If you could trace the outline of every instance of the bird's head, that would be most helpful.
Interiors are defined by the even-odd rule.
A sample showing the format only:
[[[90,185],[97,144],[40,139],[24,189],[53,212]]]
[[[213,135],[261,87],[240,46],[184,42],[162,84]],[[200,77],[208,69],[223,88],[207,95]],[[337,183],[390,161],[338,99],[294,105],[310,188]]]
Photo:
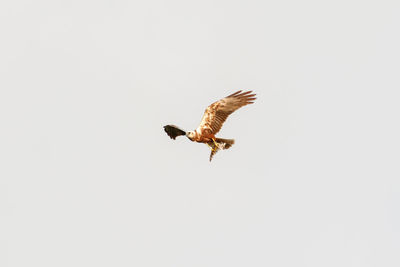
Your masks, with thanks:
[[[192,141],[193,141],[195,134],[195,132],[193,131],[188,131],[186,134],[186,135],[188,138],[189,139]]]

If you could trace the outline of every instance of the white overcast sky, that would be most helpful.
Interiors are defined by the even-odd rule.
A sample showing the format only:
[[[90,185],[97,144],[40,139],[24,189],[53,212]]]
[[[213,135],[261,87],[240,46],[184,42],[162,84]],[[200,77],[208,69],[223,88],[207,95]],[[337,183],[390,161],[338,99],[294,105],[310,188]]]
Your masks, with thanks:
[[[400,267],[400,106],[400,10],[398,1],[310,1],[285,0],[281,1],[91,1],[87,0],[57,1],[4,0],[0,7],[0,266],[13,267],[98,266],[179,267],[263,266],[286,267]],[[229,150],[219,152],[210,164],[208,146],[194,143],[183,137],[173,141],[163,132],[162,125],[173,123],[189,131],[196,128],[207,105],[239,89],[254,90],[258,97],[255,103],[239,110],[229,118],[218,136],[236,139],[236,144]]]

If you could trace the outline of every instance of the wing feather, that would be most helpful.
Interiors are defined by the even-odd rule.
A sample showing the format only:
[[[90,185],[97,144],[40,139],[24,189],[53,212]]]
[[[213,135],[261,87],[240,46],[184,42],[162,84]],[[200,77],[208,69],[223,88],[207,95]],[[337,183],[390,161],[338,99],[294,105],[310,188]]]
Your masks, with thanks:
[[[175,140],[177,136],[185,135],[186,133],[185,131],[174,125],[168,125],[164,126],[165,133],[167,133],[170,138]]]
[[[252,104],[256,99],[256,94],[252,94],[252,91],[243,92],[240,90],[220,100],[215,102],[206,108],[203,117],[198,128],[201,131],[205,129],[209,129],[214,135],[219,132],[223,124],[226,120],[228,116],[238,109],[248,104]]]

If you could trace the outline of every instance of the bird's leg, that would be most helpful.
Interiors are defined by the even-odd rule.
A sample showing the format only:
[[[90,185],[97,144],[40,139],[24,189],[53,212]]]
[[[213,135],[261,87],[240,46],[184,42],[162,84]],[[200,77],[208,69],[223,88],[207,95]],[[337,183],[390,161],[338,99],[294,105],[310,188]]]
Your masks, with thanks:
[[[212,147],[208,142],[207,144],[213,152],[216,151],[216,148]]]
[[[217,148],[219,148],[219,146],[215,139],[213,137],[212,140]]]

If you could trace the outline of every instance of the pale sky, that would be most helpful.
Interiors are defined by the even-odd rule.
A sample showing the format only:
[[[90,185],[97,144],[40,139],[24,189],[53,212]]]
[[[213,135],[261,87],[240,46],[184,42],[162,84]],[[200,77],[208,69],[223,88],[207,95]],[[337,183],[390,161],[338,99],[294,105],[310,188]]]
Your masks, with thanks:
[[[74,1],[1,1],[0,10],[0,266],[11,267],[97,266],[180,267],[263,266],[286,267],[400,267],[400,128],[399,123],[400,75],[400,4],[396,1],[293,1]],[[231,149],[218,152],[210,164],[208,146],[190,142],[185,136],[172,141],[163,131],[164,124],[175,124],[188,131],[196,128],[207,105],[240,89],[257,92],[256,102],[237,111],[227,121],[218,136],[237,140]]]

